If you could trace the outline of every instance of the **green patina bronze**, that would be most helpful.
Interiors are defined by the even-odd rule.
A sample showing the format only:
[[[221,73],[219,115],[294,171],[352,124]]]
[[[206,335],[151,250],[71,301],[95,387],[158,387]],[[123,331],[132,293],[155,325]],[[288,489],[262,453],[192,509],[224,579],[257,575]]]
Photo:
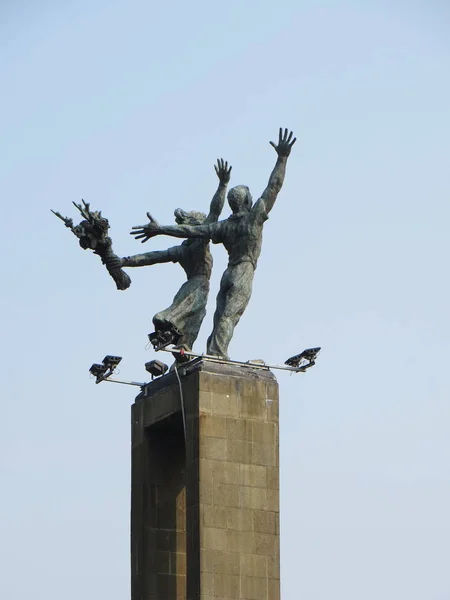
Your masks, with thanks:
[[[149,239],[158,235],[167,235],[180,238],[197,239],[223,244],[229,255],[228,267],[222,277],[216,307],[213,330],[207,341],[207,354],[228,359],[228,347],[233,335],[234,330],[250,300],[254,275],[261,250],[263,227],[279,193],[284,181],[287,159],[296,140],[291,132],[280,129],[278,144],[270,142],[277,153],[278,157],[267,186],[260,198],[253,204],[249,188],[241,185],[231,189],[228,194],[228,200],[232,213],[228,219],[217,222],[198,224],[179,224],[175,226],[160,226],[148,212],[149,223],[133,228],[131,234],[145,242]]]

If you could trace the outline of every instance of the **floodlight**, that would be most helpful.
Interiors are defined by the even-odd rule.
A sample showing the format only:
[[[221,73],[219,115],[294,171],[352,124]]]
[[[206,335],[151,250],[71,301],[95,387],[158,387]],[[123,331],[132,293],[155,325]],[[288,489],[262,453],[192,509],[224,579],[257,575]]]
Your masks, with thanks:
[[[148,338],[153,347],[156,352],[172,344],[176,344],[183,334],[173,326],[163,330],[158,328],[154,333],[148,334]]]
[[[111,376],[119,363],[121,362],[122,358],[117,356],[107,355],[103,360],[103,364],[94,363],[90,368],[89,371],[96,379],[97,384]]]
[[[168,369],[168,365],[160,361],[156,360],[153,360],[145,363],[145,367],[146,371],[150,373],[152,377],[152,381],[156,377],[162,376],[166,373]]]
[[[321,349],[319,346],[318,347],[306,349],[299,354],[291,357],[286,360],[285,364],[291,367],[297,368],[301,367],[305,369],[310,367],[315,364],[315,360],[319,353]]]
[[[96,363],[98,364],[94,364],[90,367],[89,371],[93,376],[97,378],[102,377],[105,373],[107,369],[104,364],[100,364]]]
[[[122,357],[108,355],[103,359],[103,363],[106,367],[114,370],[122,360]]]

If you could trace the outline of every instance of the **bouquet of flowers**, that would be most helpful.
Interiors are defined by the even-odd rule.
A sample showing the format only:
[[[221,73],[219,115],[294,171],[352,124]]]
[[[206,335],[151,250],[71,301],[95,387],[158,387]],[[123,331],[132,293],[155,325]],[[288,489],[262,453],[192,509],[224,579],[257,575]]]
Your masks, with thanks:
[[[58,211],[50,211],[64,222],[65,226],[69,228],[79,240],[80,246],[84,249],[91,249],[93,252],[101,257],[102,262],[115,282],[118,290],[125,290],[130,286],[131,280],[127,273],[121,268],[122,260],[112,251],[112,240],[108,235],[109,225],[109,221],[101,215],[101,211],[91,211],[89,203],[82,200],[82,204],[72,203],[79,211],[84,219],[79,224],[74,226],[72,218],[63,217]]]

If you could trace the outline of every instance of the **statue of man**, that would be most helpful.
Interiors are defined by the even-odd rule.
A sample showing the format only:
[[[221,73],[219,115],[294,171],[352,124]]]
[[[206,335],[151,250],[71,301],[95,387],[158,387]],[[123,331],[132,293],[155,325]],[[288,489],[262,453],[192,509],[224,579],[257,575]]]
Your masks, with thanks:
[[[155,315],[153,321],[156,332],[169,330],[178,332],[182,334],[176,345],[191,350],[199,332],[203,320],[206,314],[206,306],[209,290],[209,285],[213,262],[209,247],[209,240],[205,238],[192,238],[184,241],[181,245],[172,247],[166,250],[150,252],[120,259],[120,267],[138,267],[170,262],[179,263],[186,273],[187,279],[173,299],[171,306]],[[222,211],[225,200],[227,186],[230,179],[232,166],[228,167],[228,163],[220,158],[215,166],[216,173],[219,179],[219,185],[212,199],[208,216],[196,211],[186,212],[179,208],[175,210],[175,222],[182,227],[193,227],[200,226],[207,227],[217,222]]]
[[[207,342],[207,354],[228,359],[228,349],[234,330],[250,300],[255,269],[261,251],[263,226],[273,206],[284,181],[287,159],[296,140],[291,132],[280,128],[278,144],[270,142],[276,151],[278,157],[267,186],[259,200],[253,205],[249,187],[241,185],[233,188],[228,192],[228,200],[232,213],[228,219],[218,222],[193,225],[161,226],[147,213],[150,223],[133,228],[131,234],[145,242],[152,237],[163,234],[181,238],[195,238],[224,244],[229,256],[228,266],[222,277],[216,307],[213,330]]]

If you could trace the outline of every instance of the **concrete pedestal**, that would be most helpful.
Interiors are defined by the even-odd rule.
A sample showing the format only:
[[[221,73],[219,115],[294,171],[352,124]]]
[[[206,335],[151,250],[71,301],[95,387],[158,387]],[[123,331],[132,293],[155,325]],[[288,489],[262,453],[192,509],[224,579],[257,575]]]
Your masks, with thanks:
[[[150,383],[132,407],[132,480],[131,549],[132,600],[279,600],[279,482],[278,385],[271,372],[244,367],[234,367],[198,361],[179,369],[184,400],[184,421],[181,407],[179,383],[174,372]]]

